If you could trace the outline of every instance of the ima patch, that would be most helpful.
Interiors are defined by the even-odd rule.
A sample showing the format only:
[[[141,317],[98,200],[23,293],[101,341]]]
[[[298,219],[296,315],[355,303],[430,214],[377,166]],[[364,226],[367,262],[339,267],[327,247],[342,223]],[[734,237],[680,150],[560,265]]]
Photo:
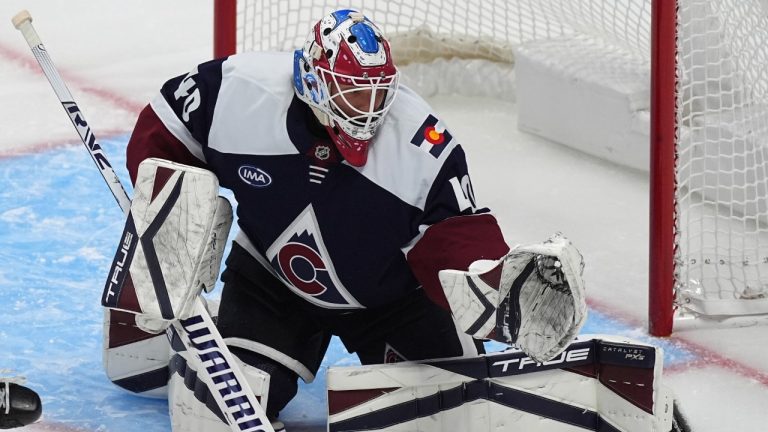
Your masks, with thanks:
[[[442,126],[437,118],[430,114],[417,131],[411,141],[412,144],[431,154],[434,158],[439,158],[452,139],[452,135]]]
[[[241,180],[245,183],[253,187],[262,188],[268,187],[272,182],[272,178],[267,172],[260,168],[248,165],[239,166],[238,173]]]

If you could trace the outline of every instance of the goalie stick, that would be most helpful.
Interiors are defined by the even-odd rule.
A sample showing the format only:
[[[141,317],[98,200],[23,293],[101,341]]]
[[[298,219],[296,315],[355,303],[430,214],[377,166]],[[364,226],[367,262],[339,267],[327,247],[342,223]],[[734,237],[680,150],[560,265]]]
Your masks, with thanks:
[[[198,375],[206,384],[233,431],[238,432],[274,432],[270,422],[215,326],[201,298],[197,297],[191,316],[173,321],[172,325],[190,352],[194,352],[199,362]],[[97,141],[82,113],[53,63],[39,36],[32,25],[32,17],[28,11],[24,10],[14,16],[12,21],[16,29],[20,31],[31,49],[33,54],[73,124],[85,146],[124,214],[128,215],[131,201],[123,186]]]

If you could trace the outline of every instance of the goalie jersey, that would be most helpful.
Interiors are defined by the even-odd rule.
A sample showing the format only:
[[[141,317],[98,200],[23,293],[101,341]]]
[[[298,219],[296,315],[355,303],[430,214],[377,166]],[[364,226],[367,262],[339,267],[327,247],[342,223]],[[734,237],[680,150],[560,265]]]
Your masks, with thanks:
[[[169,80],[140,115],[128,145],[127,164],[133,182],[140,162],[152,156],[209,169],[217,176],[222,187],[232,190],[237,203],[237,216],[240,232],[234,240],[289,288],[310,303],[320,308],[345,310],[385,305],[422,286],[434,301],[447,306],[436,274],[441,268],[465,269],[477,259],[497,259],[509,251],[494,217],[486,209],[477,207],[462,148],[424,100],[401,84],[394,104],[371,144],[367,165],[355,168],[343,160],[308,106],[293,95],[291,54],[285,53],[247,53],[203,63],[187,74]]]

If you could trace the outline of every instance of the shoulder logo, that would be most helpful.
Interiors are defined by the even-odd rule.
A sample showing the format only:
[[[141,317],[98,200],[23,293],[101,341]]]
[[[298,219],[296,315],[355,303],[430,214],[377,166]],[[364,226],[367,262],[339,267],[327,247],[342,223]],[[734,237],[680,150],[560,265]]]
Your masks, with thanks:
[[[251,186],[259,188],[263,188],[269,186],[272,182],[271,176],[265,171],[259,168],[248,165],[242,165],[238,170],[238,174],[242,181]]]
[[[419,128],[413,137],[411,143],[438,159],[442,153],[448,146],[452,139],[452,135],[447,131],[442,123],[433,115],[429,115]]]

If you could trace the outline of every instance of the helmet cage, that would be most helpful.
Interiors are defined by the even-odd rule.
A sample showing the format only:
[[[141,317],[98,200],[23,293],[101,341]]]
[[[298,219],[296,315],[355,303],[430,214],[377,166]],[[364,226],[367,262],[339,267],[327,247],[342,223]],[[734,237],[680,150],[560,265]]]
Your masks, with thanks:
[[[353,138],[360,140],[370,140],[374,135],[376,130],[383,121],[387,112],[391,107],[396,97],[399,78],[399,71],[389,75],[383,73],[375,77],[368,77],[366,72],[362,77],[337,73],[316,65],[317,75],[324,84],[328,103],[326,112],[336,125]],[[367,99],[367,103],[363,106],[361,102]]]
[[[294,72],[293,77],[295,92],[299,98],[310,106],[318,119],[327,129],[331,139],[347,161],[354,166],[364,166],[369,144],[393,103],[398,89],[399,73],[392,60],[388,42],[377,27],[358,11],[346,9],[334,12],[317,23],[310,32],[302,49],[297,49],[294,54]]]

